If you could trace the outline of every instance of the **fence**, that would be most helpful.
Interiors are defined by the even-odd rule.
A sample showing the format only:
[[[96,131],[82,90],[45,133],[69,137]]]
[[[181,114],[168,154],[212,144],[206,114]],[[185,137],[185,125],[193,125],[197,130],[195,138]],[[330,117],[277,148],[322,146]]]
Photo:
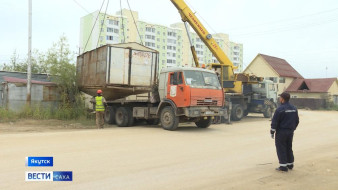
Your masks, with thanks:
[[[327,106],[327,100],[325,99],[306,98],[292,98],[291,100],[290,98],[290,103],[294,105],[298,108],[309,108],[314,110],[322,108],[326,108]]]

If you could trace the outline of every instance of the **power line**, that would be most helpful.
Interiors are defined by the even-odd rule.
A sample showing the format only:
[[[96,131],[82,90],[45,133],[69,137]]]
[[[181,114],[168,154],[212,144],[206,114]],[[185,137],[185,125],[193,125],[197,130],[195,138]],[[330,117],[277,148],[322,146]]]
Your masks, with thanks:
[[[310,23],[299,24],[287,25],[283,27],[270,29],[271,30],[259,31],[248,33],[240,34],[236,35],[236,34],[233,36],[242,37],[240,36],[246,37],[250,37],[260,35],[274,34],[275,33],[283,32],[295,30],[308,28],[310,27],[314,27],[322,25],[331,23],[336,22],[338,21],[338,19],[329,19],[331,20],[321,21],[321,20],[316,22]]]
[[[304,18],[318,15],[323,14],[330,12],[333,12],[338,10],[338,8],[333,8],[335,9],[331,9],[310,14],[300,16],[296,17],[289,18],[273,21],[271,21],[263,23],[252,25],[246,26],[242,26],[235,28],[231,28],[228,30],[236,30],[244,28],[249,28],[265,25],[274,24],[282,22],[286,22],[291,20],[293,21],[295,20]]]
[[[73,0],[75,3],[85,11],[88,13],[91,13],[86,9],[79,3],[75,0]]]
[[[101,33],[103,28],[103,24],[105,23],[106,13],[108,8],[109,2],[109,0],[107,2],[107,3],[104,15],[102,22],[101,20],[101,25],[99,35],[97,42],[96,49],[98,47],[99,41],[101,37]]]
[[[97,16],[91,31],[86,43],[85,47],[84,48],[83,50],[84,52],[86,48],[88,43],[93,31],[96,24],[96,23],[101,11],[104,4],[105,0],[103,0],[103,2]]]
[[[127,3],[131,14],[136,28],[140,39],[142,46],[143,44],[143,40],[142,42],[141,36],[139,31],[134,17],[129,3],[129,0],[127,0]]]

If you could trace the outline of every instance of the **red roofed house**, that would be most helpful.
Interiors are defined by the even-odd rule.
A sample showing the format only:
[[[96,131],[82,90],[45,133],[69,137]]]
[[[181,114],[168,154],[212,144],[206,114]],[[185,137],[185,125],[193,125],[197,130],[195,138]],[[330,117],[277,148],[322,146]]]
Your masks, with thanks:
[[[278,94],[280,94],[285,91],[292,82],[296,79],[303,79],[303,78],[286,60],[279,58],[266,55],[262,54],[258,54],[254,59],[248,66],[244,71],[244,73],[253,74],[259,77],[263,77],[267,79],[271,80],[277,83],[278,90]]]
[[[296,98],[301,99],[299,98],[314,99],[325,99],[330,101],[337,105],[338,105],[338,82],[337,78],[321,78],[319,79],[298,79],[294,80],[286,90],[288,92],[289,92],[292,98]]]
[[[20,72],[14,72],[0,71],[0,107],[14,111],[20,111],[24,107],[26,103],[27,93],[27,74]],[[32,74],[32,78],[31,83],[32,81],[31,92],[31,103],[36,104],[42,106],[56,106],[60,100],[60,94],[55,83],[52,82],[47,74]]]

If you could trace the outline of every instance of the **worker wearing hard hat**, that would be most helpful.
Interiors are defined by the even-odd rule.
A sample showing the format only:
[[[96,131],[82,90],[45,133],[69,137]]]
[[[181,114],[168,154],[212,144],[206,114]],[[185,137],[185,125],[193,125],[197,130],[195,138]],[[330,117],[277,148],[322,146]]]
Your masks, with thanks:
[[[275,144],[279,161],[280,167],[275,170],[287,172],[290,168],[292,170],[294,166],[294,157],[292,147],[294,133],[299,123],[299,119],[298,112],[297,108],[289,103],[290,95],[289,93],[283,92],[280,96],[280,101],[281,105],[277,108],[272,119],[270,132],[273,139],[275,135]]]
[[[102,90],[97,90],[97,96],[93,98],[91,102],[95,105],[96,119],[96,124],[98,129],[103,129],[104,125],[104,115],[105,107],[107,104],[105,99],[102,95]]]

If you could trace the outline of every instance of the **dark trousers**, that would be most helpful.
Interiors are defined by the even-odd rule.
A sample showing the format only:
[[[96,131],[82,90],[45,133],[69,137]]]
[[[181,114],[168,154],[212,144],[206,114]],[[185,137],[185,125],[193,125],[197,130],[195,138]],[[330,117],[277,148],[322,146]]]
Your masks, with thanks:
[[[280,130],[276,131],[275,139],[275,143],[277,152],[278,159],[281,166],[286,166],[286,165],[294,162],[294,157],[292,148],[292,144],[293,140],[294,132],[293,130]]]

